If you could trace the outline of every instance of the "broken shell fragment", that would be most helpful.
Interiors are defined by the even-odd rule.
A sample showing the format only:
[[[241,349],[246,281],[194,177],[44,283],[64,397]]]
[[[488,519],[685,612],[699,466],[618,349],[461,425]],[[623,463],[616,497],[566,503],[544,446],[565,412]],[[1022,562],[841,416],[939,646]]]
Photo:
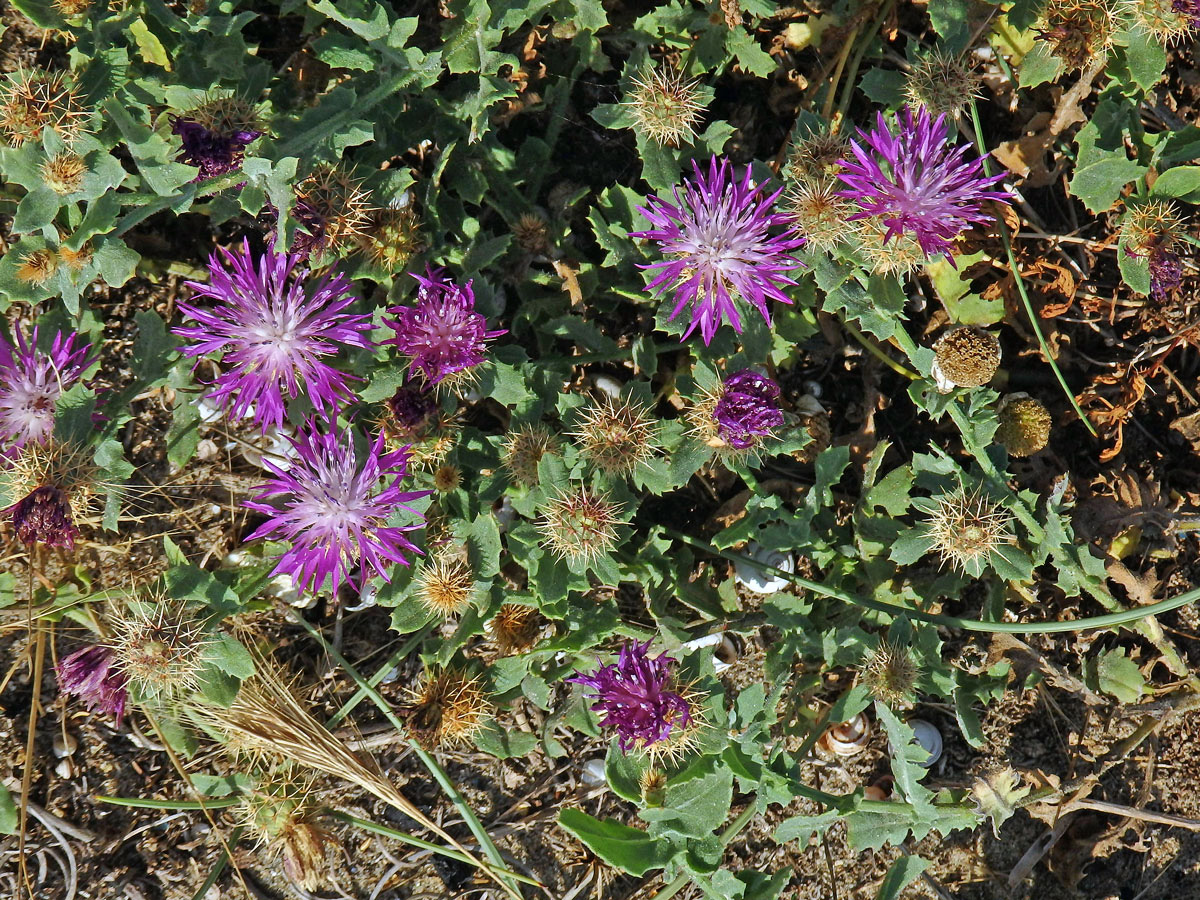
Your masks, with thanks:
[[[835,755],[845,757],[856,755],[866,748],[871,732],[871,724],[864,713],[859,713],[847,721],[833,726],[826,730],[818,741],[818,746]]]

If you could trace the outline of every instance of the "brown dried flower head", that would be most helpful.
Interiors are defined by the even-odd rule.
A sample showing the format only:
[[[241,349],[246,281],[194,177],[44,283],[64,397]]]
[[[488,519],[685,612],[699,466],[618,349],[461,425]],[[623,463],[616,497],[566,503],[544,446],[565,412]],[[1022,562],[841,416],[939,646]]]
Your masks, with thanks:
[[[1026,394],[1014,394],[1003,398],[998,412],[999,426],[995,436],[1012,457],[1027,457],[1043,449],[1048,443],[1052,427],[1052,417],[1042,403]]]
[[[78,137],[90,112],[83,108],[80,95],[63,72],[20,69],[9,74],[0,89],[0,132],[11,146],[18,147],[29,141],[39,142],[44,129],[50,127],[68,146]]]
[[[58,266],[58,258],[54,251],[47,249],[39,249],[29,253],[23,257],[16,271],[18,279],[35,286],[41,286],[51,279],[57,270]]]
[[[834,185],[837,173],[841,168],[840,161],[846,158],[848,151],[848,143],[845,137],[824,132],[815,132],[795,142],[785,170],[786,179],[819,191]]]
[[[65,196],[75,193],[82,187],[83,179],[88,170],[84,158],[69,150],[63,150],[53,155],[41,166],[42,181],[57,194]]]
[[[374,211],[371,215],[370,225],[358,238],[358,244],[372,263],[389,272],[404,268],[414,257],[425,249],[426,243],[420,229],[420,219],[410,205],[399,209],[388,208]]]
[[[483,726],[492,714],[493,710],[485,695],[481,679],[456,668],[448,668],[438,672],[428,671],[419,687],[411,691],[408,704],[397,709],[405,718],[413,738],[425,748],[466,744]]]
[[[434,471],[433,481],[435,490],[442,493],[447,493],[458,489],[462,482],[462,475],[459,468],[451,464],[443,464]]]
[[[985,385],[995,376],[1001,362],[1001,349],[998,339],[991,333],[972,326],[957,326],[944,333],[934,344],[935,361],[932,371],[940,389],[947,393],[955,387],[973,388]]]
[[[445,617],[449,617],[462,613],[474,595],[474,575],[467,560],[454,552],[443,549],[433,554],[425,563],[417,574],[415,580],[415,596],[425,607]]]
[[[905,93],[911,105],[925,108],[935,117],[941,113],[956,118],[978,94],[978,81],[962,57],[935,50],[914,64],[908,75],[905,85]]]
[[[1112,0],[1049,0],[1045,7],[1039,32],[1049,43],[1054,54],[1062,59],[1068,70],[1083,68],[1105,57],[1112,44],[1118,19]]]
[[[512,233],[517,244],[524,252],[534,255],[544,255],[550,250],[548,225],[544,217],[536,213],[523,213],[512,227]]]
[[[528,650],[536,644],[546,621],[535,607],[512,603],[506,603],[501,606],[489,624],[489,633],[500,654],[504,656],[511,656]]]
[[[905,708],[912,704],[916,681],[920,673],[920,669],[906,646],[883,638],[868,657],[862,671],[862,679],[873,697],[893,707]]]
[[[557,452],[558,440],[550,430],[539,424],[522,426],[510,432],[504,439],[501,445],[503,466],[508,470],[512,483],[520,487],[531,487],[538,482],[538,465],[544,454]]]
[[[796,229],[814,246],[827,252],[839,244],[853,241],[859,230],[857,220],[851,222],[849,217],[858,211],[858,207],[846,198],[838,196],[838,187],[832,181],[816,184],[806,181],[798,181],[789,188],[784,199],[784,209],[791,217]]]

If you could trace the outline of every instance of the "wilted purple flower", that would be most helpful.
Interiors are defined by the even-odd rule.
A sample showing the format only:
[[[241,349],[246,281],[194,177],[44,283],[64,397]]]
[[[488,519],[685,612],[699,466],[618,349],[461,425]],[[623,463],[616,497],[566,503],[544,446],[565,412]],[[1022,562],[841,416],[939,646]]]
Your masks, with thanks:
[[[363,569],[358,586],[364,578],[375,574],[389,582],[388,566],[396,563],[408,565],[404,552],[419,553],[418,548],[406,538],[406,533],[421,528],[422,516],[407,503],[428,495],[430,491],[402,492],[400,482],[407,473],[407,448],[384,454],[384,439],[381,434],[359,459],[350,430],[321,433],[312,421],[291,440],[298,457],[285,472],[264,456],[263,463],[275,476],[246,507],[266,514],[270,519],[249,536],[246,541],[268,538],[290,542],[293,546],[282,554],[272,574],[289,573],[300,590],[320,590],[329,578],[335,593],[357,562]],[[415,524],[389,526],[388,522],[401,511],[418,519]]]
[[[61,659],[56,668],[56,674],[60,689],[83,700],[89,709],[113,715],[118,726],[122,723],[128,696],[127,689],[128,679],[116,664],[114,651],[107,647],[99,645],[89,645]]]
[[[1172,10],[1176,13],[1188,19],[1189,23],[1192,28],[1200,29],[1200,0],[1173,0],[1172,6]]]
[[[1172,291],[1180,287],[1183,279],[1183,269],[1181,257],[1174,251],[1164,246],[1155,246],[1148,252],[1148,261],[1151,284],[1151,294],[1155,299],[1162,300]]]
[[[375,345],[366,335],[372,328],[369,316],[345,313],[353,301],[348,280],[342,275],[324,276],[306,286],[307,270],[298,269],[298,255],[277,252],[273,243],[257,261],[253,259],[247,240],[238,254],[220,248],[209,259],[210,283],[187,282],[197,296],[217,301],[213,309],[202,309],[189,303],[179,303],[180,309],[200,326],[175,329],[175,334],[197,342],[181,351],[187,356],[197,357],[219,353],[228,370],[219,375],[208,398],[228,408],[234,419],[251,415],[262,426],[282,424],[285,414],[284,400],[306,395],[321,414],[335,416],[339,402],[352,396],[346,384],[350,377],[323,361],[350,347],[370,349]]]
[[[20,329],[15,329],[15,346],[0,336],[0,449],[19,448],[30,442],[43,444],[53,433],[57,402],[64,391],[72,387],[95,358],[89,357],[90,345],[76,346],[77,333],[57,333],[48,352],[37,350],[38,330],[36,325],[28,339]]]
[[[772,429],[783,424],[784,418],[778,402],[781,392],[777,383],[770,378],[753,370],[747,369],[728,376],[724,381],[722,391],[713,410],[713,417],[718,427],[718,435],[736,449],[745,449],[753,445],[758,437],[770,436]]]
[[[409,433],[414,432],[426,423],[439,407],[436,396],[425,382],[420,377],[404,382],[386,402],[392,421],[402,432]]]
[[[650,657],[648,651],[651,641],[644,643],[628,642],[621,648],[616,664],[603,665],[591,674],[579,674],[566,680],[586,686],[593,692],[591,710],[604,713],[601,726],[616,728],[621,750],[625,752],[634,747],[642,748],[668,739],[673,731],[685,728],[693,721],[689,703],[673,689],[673,677],[669,667],[676,661],[664,653],[654,658]]]
[[[764,184],[755,185],[748,167],[742,181],[735,181],[729,160],[712,157],[707,175],[693,162],[694,178],[673,189],[674,205],[654,195],[639,210],[654,228],[629,235],[657,241],[666,260],[642,268],[660,270],[647,287],[658,298],[673,290],[675,305],[668,320],[673,320],[688,306],[691,320],[683,336],[688,337],[698,326],[704,343],[708,345],[723,321],[728,321],[739,334],[743,326],[737,300],[748,302],[770,323],[767,299],[791,304],[781,288],[797,283],[784,273],[801,265],[790,253],[804,244],[804,239],[791,230],[791,218],[771,210],[781,190],[763,197]],[[777,226],[789,226],[782,233],[772,236],[770,230]]]
[[[28,545],[40,543],[50,547],[73,548],[78,532],[73,520],[69,496],[56,485],[41,485],[4,512],[11,513],[12,521],[18,539]]]
[[[440,270],[428,269],[426,277],[410,273],[420,284],[415,307],[395,307],[388,310],[398,318],[387,323],[397,335],[384,343],[395,344],[401,353],[410,358],[412,370],[420,374],[432,385],[436,385],[448,377],[471,368],[484,361],[485,341],[506,334],[505,330],[487,331],[485,316],[475,311],[475,299],[470,281],[464,286],[457,285],[443,275]]]
[[[248,145],[262,135],[262,131],[250,130],[235,130],[229,133],[218,132],[190,118],[172,116],[171,120],[172,132],[180,137],[182,146],[179,157],[182,162],[199,168],[198,181],[225,174],[236,169],[241,165],[243,152]]]
[[[855,160],[842,160],[838,177],[847,187],[838,194],[857,201],[862,211],[849,217],[855,220],[879,215],[888,229],[884,242],[906,231],[913,233],[925,255],[942,254],[952,262],[951,241],[973,223],[989,223],[994,217],[982,211],[983,200],[1009,201],[1008,192],[987,190],[1004,177],[983,175],[983,158],[965,161],[968,145],[952,147],[944,113],[933,119],[924,107],[915,114],[906,106],[897,116],[897,134],[893,134],[881,112],[872,131],[858,130],[865,146],[854,140],[849,141]]]

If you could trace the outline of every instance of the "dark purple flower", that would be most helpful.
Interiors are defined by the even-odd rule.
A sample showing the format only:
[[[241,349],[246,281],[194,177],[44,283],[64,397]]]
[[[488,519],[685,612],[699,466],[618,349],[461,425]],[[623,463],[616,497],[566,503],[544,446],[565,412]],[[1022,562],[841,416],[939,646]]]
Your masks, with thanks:
[[[172,132],[180,137],[182,146],[178,159],[200,169],[196,181],[203,180],[225,174],[236,169],[241,165],[244,148],[263,134],[259,130],[237,130],[226,134],[215,131],[195,120],[185,117],[171,116]]]
[[[69,496],[55,485],[41,485],[4,512],[11,512],[12,522],[18,539],[28,545],[40,543],[50,547],[73,548],[78,532],[73,520]]]
[[[625,752],[635,747],[640,749],[668,739],[674,730],[686,728],[692,720],[689,704],[679,693],[671,689],[674,683],[670,667],[676,661],[664,653],[652,659],[647,652],[651,642],[628,642],[623,646],[615,664],[603,665],[591,674],[579,674],[566,680],[583,685],[592,691],[591,698],[597,700],[590,709],[604,714],[600,724],[604,727],[613,727],[618,731],[620,749]]]
[[[1192,28],[1200,29],[1200,0],[1173,0],[1172,6],[1172,10],[1176,13],[1186,18]]]
[[[324,276],[306,285],[307,269],[296,270],[300,260],[296,255],[276,252],[273,243],[257,261],[252,257],[247,240],[238,254],[221,248],[209,258],[210,283],[187,282],[197,296],[217,301],[211,310],[180,302],[182,312],[199,323],[199,327],[177,328],[174,333],[197,343],[181,350],[187,356],[198,357],[219,353],[226,368],[207,397],[226,408],[235,419],[251,415],[262,426],[282,424],[285,414],[285,399],[307,396],[319,412],[333,418],[341,401],[351,398],[346,376],[323,360],[353,347],[370,349],[375,345],[366,335],[372,328],[370,317],[344,312],[353,302],[349,283],[343,275]]]
[[[20,448],[27,443],[44,443],[53,433],[57,402],[62,393],[74,385],[95,359],[89,356],[90,345],[76,346],[77,333],[57,333],[48,352],[37,350],[38,330],[36,325],[29,338],[19,328],[14,330],[16,342],[15,346],[0,336],[0,450]]]
[[[753,445],[758,437],[769,436],[773,429],[783,425],[784,418],[778,402],[781,392],[777,382],[766,376],[748,368],[728,376],[724,381],[722,391],[713,411],[713,417],[718,427],[718,435],[736,449],[745,449]]]
[[[55,670],[60,690],[83,700],[89,709],[113,715],[119,727],[123,719],[128,696],[127,689],[128,679],[115,663],[115,654],[110,648],[99,645],[89,645],[61,659]]]
[[[690,308],[690,322],[682,337],[687,338],[698,326],[704,345],[708,345],[723,321],[728,321],[739,334],[743,327],[737,301],[748,302],[770,323],[767,299],[791,304],[782,288],[797,283],[784,273],[801,265],[790,253],[804,244],[804,239],[791,230],[791,218],[771,210],[782,189],[763,197],[764,185],[755,185],[748,167],[742,181],[735,181],[729,160],[712,157],[707,175],[693,160],[694,179],[673,189],[674,205],[653,195],[639,211],[654,226],[651,230],[631,232],[629,236],[656,240],[666,260],[642,267],[659,271],[647,287],[657,298],[673,291],[675,305],[668,320],[673,320],[686,308]],[[782,233],[772,236],[770,230],[777,226],[788,226]]]
[[[1148,260],[1151,285],[1151,293],[1154,298],[1160,300],[1164,299],[1168,294],[1181,286],[1183,278],[1183,269],[1181,257],[1175,252],[1163,246],[1155,246],[1148,252]]]
[[[398,387],[393,396],[386,401],[393,422],[402,432],[412,433],[420,429],[439,408],[436,396],[425,382],[418,377],[407,381]]]
[[[849,141],[855,160],[842,160],[838,177],[847,188],[838,194],[857,201],[862,210],[849,218],[855,219],[879,216],[888,229],[884,242],[907,230],[914,235],[926,256],[940,254],[952,262],[951,241],[974,223],[988,223],[994,218],[982,210],[983,200],[1009,201],[1008,192],[987,190],[1004,177],[983,175],[983,158],[965,161],[968,145],[952,146],[944,113],[935,119],[922,107],[915,116],[907,106],[897,115],[895,135],[880,112],[874,130],[857,132],[865,145],[853,140]]]
[[[457,285],[444,276],[440,270],[430,268],[425,276],[409,273],[420,283],[415,306],[388,309],[397,319],[386,323],[397,333],[395,337],[385,342],[396,346],[411,362],[411,370],[421,375],[433,386],[450,376],[467,370],[485,361],[485,341],[506,334],[505,330],[487,331],[485,316],[475,311],[475,300],[470,280],[465,286]]]
[[[363,578],[376,574],[389,582],[388,568],[393,564],[409,564],[405,553],[420,553],[405,534],[421,527],[424,518],[407,504],[428,495],[430,491],[402,492],[400,482],[407,473],[407,448],[385,454],[382,434],[359,459],[350,430],[321,433],[311,421],[291,441],[298,456],[286,472],[264,457],[263,463],[275,477],[245,506],[268,515],[268,520],[247,538],[247,542],[264,538],[290,542],[292,546],[282,554],[272,574],[291,574],[299,590],[320,590],[329,578],[335,593],[357,563],[361,564]],[[388,522],[401,513],[417,518],[414,524],[392,525]]]

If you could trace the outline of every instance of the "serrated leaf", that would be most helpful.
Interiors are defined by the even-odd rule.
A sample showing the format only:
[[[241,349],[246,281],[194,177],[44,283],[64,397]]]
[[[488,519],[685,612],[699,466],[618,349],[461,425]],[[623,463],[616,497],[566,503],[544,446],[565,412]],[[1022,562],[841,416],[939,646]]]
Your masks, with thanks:
[[[711,759],[698,769],[710,769],[699,776],[671,782],[667,788],[665,801],[662,807],[643,810],[639,814],[642,819],[651,823],[651,834],[677,833],[690,837],[699,838],[709,835],[725,821],[732,800],[733,772],[721,764],[714,769]]]
[[[256,668],[253,656],[247,648],[232,635],[221,633],[209,644],[205,656],[206,660],[228,674],[240,679],[245,679],[254,675]]]
[[[1136,662],[1128,658],[1124,648],[1113,648],[1102,653],[1090,661],[1090,667],[1094,675],[1094,681],[1097,688],[1124,703],[1134,703],[1146,693],[1147,683]]]
[[[1116,202],[1126,185],[1148,171],[1147,167],[1120,155],[1111,155],[1076,170],[1069,184],[1071,194],[1083,201],[1091,213],[1100,213],[1110,209]]]
[[[1022,786],[1022,777],[1011,767],[1005,767],[974,779],[971,788],[971,797],[975,802],[979,813],[990,820],[994,836],[999,839],[1001,825],[1015,813],[1017,801],[1029,794],[1031,786]]]
[[[145,62],[160,66],[168,71],[172,71],[172,63],[165,47],[159,38],[151,31],[142,18],[136,18],[128,27],[142,58]]]
[[[1038,41],[1031,50],[1022,60],[1018,72],[1020,87],[1028,88],[1056,80],[1063,73],[1064,65],[1061,59],[1053,53],[1052,45],[1046,41]]]

